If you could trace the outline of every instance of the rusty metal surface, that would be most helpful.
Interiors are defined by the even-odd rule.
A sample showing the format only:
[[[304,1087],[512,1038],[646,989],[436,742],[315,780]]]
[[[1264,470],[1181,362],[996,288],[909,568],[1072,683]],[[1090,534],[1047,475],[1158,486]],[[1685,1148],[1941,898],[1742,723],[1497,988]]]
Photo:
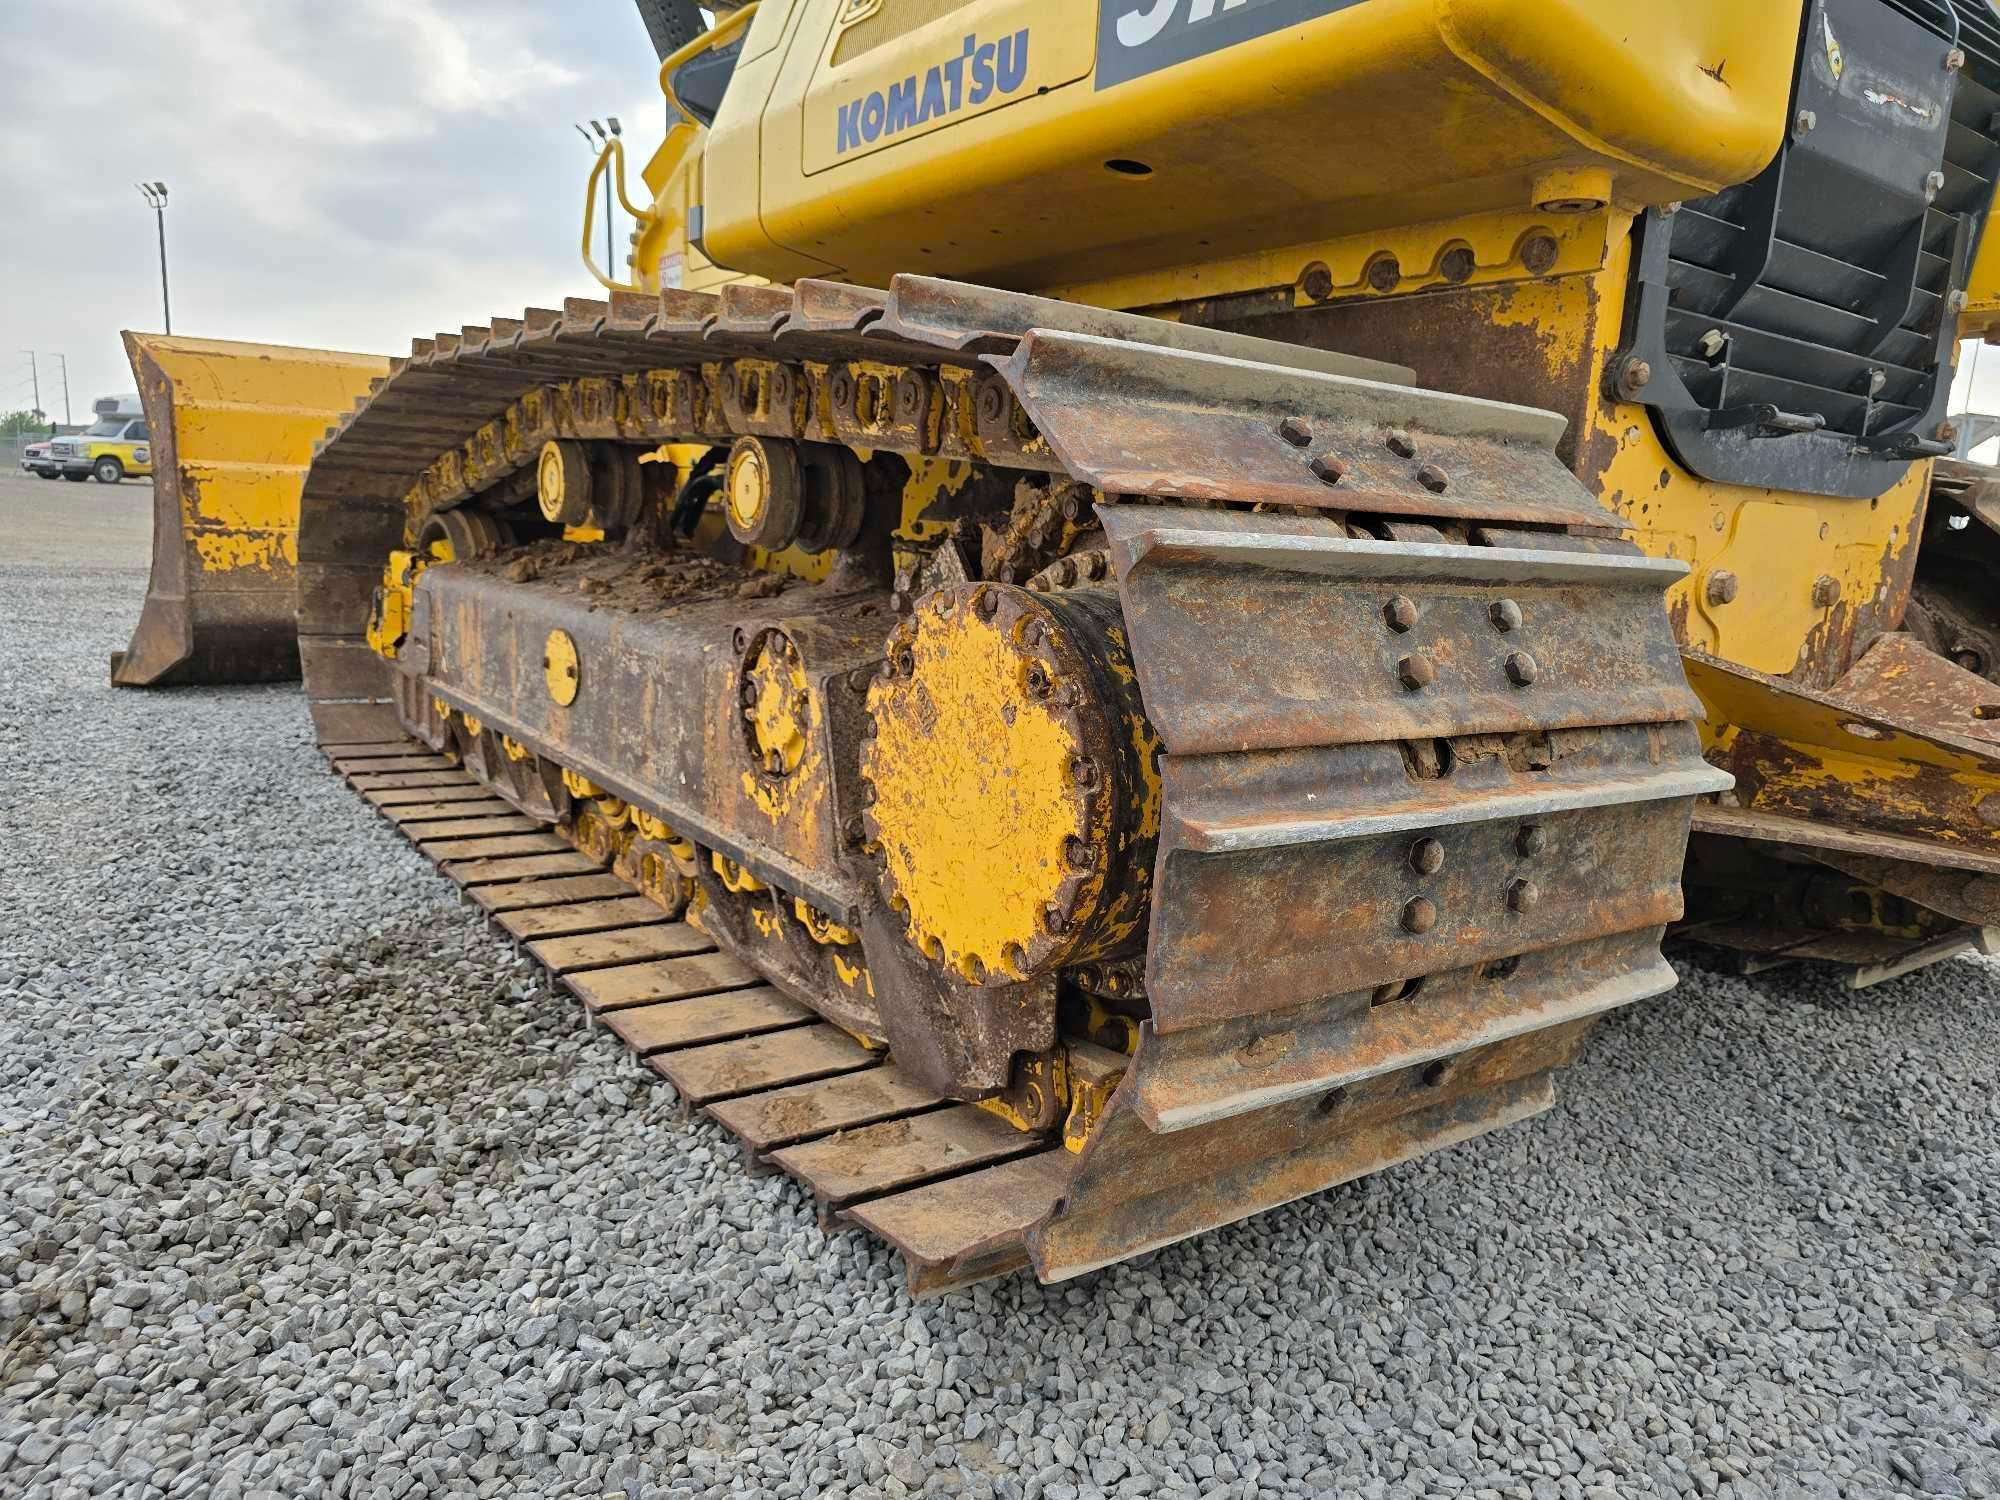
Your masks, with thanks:
[[[705,935],[686,923],[664,923],[656,920],[645,925],[576,936],[549,937],[528,943],[530,953],[553,973],[562,976],[594,969],[688,956],[712,950],[714,945]]]
[[[602,869],[599,862],[574,852],[478,858],[446,862],[441,867],[448,878],[464,887],[511,882],[546,875],[582,875]]]
[[[536,820],[514,813],[503,803],[498,811],[487,815],[448,816],[405,820],[403,825],[407,835],[420,844],[438,840],[455,839],[482,835],[527,833],[541,827]]]
[[[754,988],[607,1011],[602,1022],[638,1056],[806,1025],[816,1020],[812,1012],[767,985]]]
[[[388,755],[357,752],[332,758],[331,763],[336,772],[344,775],[350,772],[370,774],[397,771],[442,771],[455,769],[455,761],[447,757],[419,752],[406,751]]]
[[[1074,1158],[1057,1148],[848,1207],[840,1217],[892,1243],[907,1259],[911,1294],[921,1298],[1027,1267],[1028,1259],[1024,1241],[1028,1228],[1048,1215],[1069,1177]]]
[[[1336,349],[1320,348],[1227,332],[1219,329],[931,277],[898,274],[886,296],[828,283],[800,282],[801,311],[811,308],[816,315],[846,298],[859,326],[874,338],[894,339],[909,346],[985,354],[1005,354],[1032,331],[1062,332],[1205,355],[1253,361],[1322,374],[1408,386],[1416,379],[1409,367]]]
[[[509,884],[495,884],[468,890],[467,895],[489,914],[625,896],[632,889],[626,882],[609,873],[594,873],[585,875],[539,879]]]
[[[771,1161],[811,1188],[824,1213],[855,1202],[977,1167],[1044,1150],[1046,1140],[1017,1130],[994,1115],[969,1104],[956,1106],[842,1131],[772,1152]]]
[[[1882,718],[1921,725],[1931,735],[1963,741],[1985,741],[2000,754],[2000,688],[1981,674],[1965,669],[1935,654],[1911,635],[1899,632],[1881,635],[1827,693],[1828,698]],[[2000,592],[1993,602],[2000,607]]]
[[[1659,952],[1660,930],[1654,927],[1560,948],[1531,951],[1506,964],[1477,964],[1428,976],[1419,983],[1389,984],[1287,1009],[1253,1009],[1216,1025],[1168,1032],[1149,1026],[1144,1037],[1144,1066],[1135,1071],[1125,1103],[1153,1132],[1171,1132],[1345,1086],[1389,1072],[1424,1065],[1535,1030],[1585,1019],[1672,989],[1677,976]]]
[[[1431,289],[1421,296],[1340,300],[1316,307],[1296,307],[1291,296],[1252,316],[1224,315],[1218,325],[1251,336],[1323,349],[1367,349],[1408,364],[1421,384],[1493,400],[1523,402],[1561,413],[1569,424],[1557,450],[1562,460],[1595,492],[1603,456],[1576,452],[1579,437],[1590,432],[1588,407],[1596,400],[1597,327],[1601,311],[1595,277],[1568,277],[1557,283],[1533,282]],[[1575,299],[1564,320],[1575,330],[1572,338],[1550,338],[1550,296]]]
[[[891,1061],[873,1069],[710,1104],[704,1111],[736,1135],[754,1156],[802,1140],[932,1108],[946,1101]]]
[[[1820,850],[1815,855],[1822,863],[1909,900],[1928,909],[1979,926],[2000,925],[2000,874],[1942,868],[1925,863],[1853,854],[1835,850]]]
[[[726,954],[710,953],[587,971],[566,979],[565,984],[594,1013],[627,1006],[679,999],[734,988],[748,988],[760,982],[758,973]]]
[[[1027,1236],[1036,1274],[1045,1281],[1064,1280],[1526,1118],[1547,1109],[1554,1100],[1549,1070],[1570,1060],[1588,1020],[1534,1033],[1458,1059],[1444,1076],[1428,1082],[1429,1069],[1386,1075],[1319,1099],[1300,1099],[1168,1133],[1154,1133],[1118,1099],[1086,1149],[1058,1208]]]
[[[1660,596],[1678,568],[1601,550],[1472,548],[1443,542],[1435,528],[1404,527],[1393,542],[1352,542],[1325,521],[1117,506],[1106,513],[1147,712],[1164,738],[1162,839],[1145,979],[1152,1021],[1059,1209],[1028,1237],[1035,1270],[1045,1280],[1072,1275],[1536,1112],[1552,1098],[1548,1072],[1567,1061],[1598,1013],[1667,988],[1673,975],[1657,953],[1662,927],[1682,914],[1678,878],[1694,797],[1729,784],[1703,761]],[[1447,675],[1477,658],[1495,666],[1498,692]],[[1403,703],[1439,683],[1449,688],[1417,715]],[[1515,650],[1537,657],[1531,673],[1508,666]]]
[[[396,826],[412,822],[429,822],[435,818],[469,818],[481,812],[512,812],[508,805],[482,786],[413,786],[401,792],[368,792],[363,799]]]
[[[1912,859],[1923,845],[1922,861],[1961,868],[1988,868],[2000,849],[2000,747],[1964,731],[1963,701],[1926,695],[1927,677],[1892,670],[1911,658],[1907,637],[1880,640],[1846,681],[1824,692],[1699,655],[1686,657],[1689,680],[1704,702],[1716,741],[1709,758],[1737,778],[1735,802],[1703,825],[1724,833],[1737,810],[1792,825],[1780,841]],[[1901,845],[1871,848],[1848,841],[1855,835],[1901,840]],[[1989,686],[1973,674],[1957,672],[1984,694]],[[1886,653],[1881,672],[1870,662],[1879,650]]]
[[[422,796],[426,788],[403,792],[380,792],[370,794],[369,799],[389,820],[399,826],[434,823],[444,819],[461,819],[492,815],[518,817],[507,803],[486,794],[486,789],[480,786],[475,797],[449,796],[442,799],[427,796],[422,800],[387,801],[378,799],[406,799]],[[435,792],[454,793],[463,790],[458,788],[436,788]]]
[[[436,791],[476,785],[460,769],[434,771],[365,773],[349,776],[350,783],[363,794],[379,791],[422,791],[429,795]],[[481,795],[491,795],[486,788],[480,787]]]
[[[1290,766],[1238,765],[1233,757],[1170,758],[1164,770],[1168,806],[1187,805],[1164,832],[1146,980],[1157,1026],[1170,1031],[1268,1007],[1277,1008],[1612,933],[1657,928],[1680,917],[1679,874],[1692,794],[1720,782],[1699,763],[1692,728],[1677,726],[1666,748],[1643,729],[1610,731],[1544,770],[1516,770],[1499,757],[1461,764],[1450,776],[1422,784],[1429,797],[1409,797],[1404,761],[1393,745],[1283,753]],[[1247,839],[1276,824],[1283,839]]]
[[[926,1296],[1025,1267],[1025,1229],[1048,1211],[1077,1158],[1060,1149],[1015,1156],[1021,1138],[989,1116],[937,1126],[922,1123],[946,1102],[891,1062],[884,1062],[813,1019],[812,1013],[767,984],[737,988],[725,983],[678,1000],[593,1009],[602,1024],[635,1054],[666,1075],[680,1069],[690,1089],[732,1086],[750,1076],[769,1083],[710,1102],[704,1110],[738,1137],[752,1159],[798,1142],[838,1142],[857,1128],[911,1120],[918,1132],[893,1132],[887,1158],[870,1182],[927,1184],[850,1205],[851,1222],[881,1221],[880,1233],[904,1253],[912,1295]],[[553,877],[471,891],[505,928],[509,912],[555,923],[647,903],[615,876]],[[936,1161],[913,1160],[912,1141],[933,1137],[941,1144]],[[799,1082],[784,1081],[803,1069],[816,1073],[830,1061],[837,1070]],[[818,1159],[851,1162],[851,1146]],[[1005,1158],[998,1167],[977,1165],[995,1153]]]
[[[1531,409],[1194,353],[1163,354],[1156,349],[1086,336],[1035,332],[996,365],[1070,476],[1109,492],[1167,499],[1220,500],[1388,514],[1561,525],[1618,524],[1553,458],[1563,419]],[[1286,418],[1303,423],[1300,443],[1279,430]],[[1338,482],[1327,482],[1313,466],[1337,464]],[[1399,433],[1411,438],[1406,456],[1392,442]]]
[[[695,882],[702,901],[701,925],[725,949],[853,1035],[896,1038],[902,1033],[886,1022],[876,999],[874,979],[864,956],[817,942],[799,919],[793,906],[773,890],[733,891],[710,862],[697,864]]]
[[[675,1087],[685,1105],[700,1105],[729,1096],[876,1066],[881,1059],[834,1026],[819,1024],[661,1054],[649,1059],[650,1064]]]
[[[546,832],[428,841],[425,852],[442,861],[460,861],[485,860],[514,856],[566,853],[570,847],[563,839]]]
[[[1955,458],[1934,460],[1931,484],[1933,496],[1950,502],[1992,532],[2000,533],[2000,470],[1994,466]]]
[[[1542,550],[1355,540],[1334,520],[1126,504],[1100,511],[1120,579],[1147,711],[1173,754],[1549,729],[1578,725],[1685,720],[1697,705],[1680,680],[1677,649],[1660,604],[1662,591],[1687,571],[1671,560]],[[1534,660],[1534,681],[1517,684],[1507,665],[1524,654]],[[1492,612],[1510,602],[1503,629]]]
[[[1448,510],[1461,500],[1433,495],[1414,476],[1427,462],[1444,466],[1467,423],[1545,447],[1560,430],[1559,419],[1388,387],[1354,373],[1401,378],[1405,372],[1318,351],[1296,351],[1176,324],[910,277],[883,304],[879,294],[817,282],[788,295],[771,289],[733,290],[727,300],[686,292],[663,292],[652,315],[630,297],[608,304],[583,302],[419,341],[321,443],[305,485],[299,536],[299,633],[311,644],[359,642],[382,561],[412,521],[405,497],[427,491],[435,461],[443,463],[433,505],[468,493],[468,476],[489,483],[529,462],[534,452],[493,428],[515,403],[567,378],[604,383],[599,416],[565,408],[566,432],[653,441],[726,437],[709,371],[736,353],[807,359],[830,336],[865,354],[958,373],[956,382],[911,372],[933,416],[916,424],[897,420],[892,402],[877,421],[862,422],[853,405],[859,379],[819,372],[824,399],[811,402],[808,431],[794,416],[749,427],[1044,470],[1058,467],[1034,423],[1067,421],[1061,402],[1010,423],[1005,385],[994,422],[975,417],[973,395],[988,385],[963,366],[963,346],[1003,351],[1020,345],[1023,318],[1042,317],[1051,327],[1109,332],[1111,350],[1145,351],[1158,398],[1148,419],[1171,430],[1174,404],[1224,377],[1244,384],[1235,417],[1261,427],[1250,449],[1296,494],[1310,456],[1274,437],[1277,407],[1259,408],[1259,392],[1273,378],[1272,397],[1294,386],[1356,406],[1401,397],[1403,418],[1435,428],[1439,447],[1413,463],[1371,452],[1356,471],[1374,508]],[[1589,515],[1589,499],[1572,483],[1531,501],[1515,486],[1464,470],[1450,480],[1458,495],[1479,495],[1471,513],[1545,521]],[[391,700],[387,667],[368,680],[307,682],[323,737],[342,737]],[[1021,371],[1047,375],[1048,358],[1028,354]],[[1308,476],[1300,503],[1328,504]],[[1064,440],[1079,454],[1094,446],[1081,429]],[[803,394],[808,374],[796,370],[789,387]],[[1210,466],[1214,445],[1205,443],[1196,470]],[[372,716],[380,732],[393,733],[392,717]],[[645,372],[662,376],[646,394]]]
[[[615,575],[609,592],[582,593],[577,578],[605,574],[601,565],[592,573],[562,567],[524,584],[498,571],[464,567],[428,569],[417,588],[430,638],[422,690],[505,730],[516,741],[664,819],[676,829],[846,920],[860,911],[863,890],[842,863],[843,825],[861,811],[853,747],[859,738],[862,698],[849,679],[872,671],[893,618],[886,595],[830,600],[803,592],[747,601],[735,593],[680,596],[670,580],[639,580],[624,592]],[[737,701],[742,658],[755,636],[779,630],[799,649],[818,715],[808,765],[782,778],[764,778],[746,752],[741,717],[689,708]],[[569,633],[588,672],[572,705],[554,703],[538,675],[517,671],[518,662],[540,662],[545,638],[555,628]]]
[[[621,895],[613,898],[574,903],[557,907],[520,909],[499,915],[498,926],[518,940],[580,935],[627,928],[635,924],[657,922],[661,909],[645,897]]]

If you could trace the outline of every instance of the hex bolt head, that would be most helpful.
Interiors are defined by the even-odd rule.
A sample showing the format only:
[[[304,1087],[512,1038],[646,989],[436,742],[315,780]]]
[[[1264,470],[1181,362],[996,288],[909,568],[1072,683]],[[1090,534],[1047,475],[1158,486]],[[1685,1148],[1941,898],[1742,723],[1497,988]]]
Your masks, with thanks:
[[[1428,876],[1436,874],[1442,867],[1445,861],[1445,850],[1440,841],[1431,837],[1424,837],[1416,840],[1411,847],[1409,858],[1412,868],[1422,875]]]
[[[1945,183],[1944,174],[1938,170],[1931,170],[1924,179],[1924,196],[1927,203],[1932,202]]]
[[[1628,398],[1634,396],[1650,384],[1653,374],[1650,362],[1635,356],[1625,360],[1618,369],[1616,383],[1620,394]]]
[[[1553,269],[1557,261],[1560,247],[1554,237],[1545,233],[1532,235],[1522,243],[1520,251],[1522,263],[1529,272],[1537,276],[1546,274]]]
[[[1405,930],[1414,934],[1429,933],[1436,925],[1438,914],[1436,905],[1426,897],[1418,896],[1412,898],[1406,903],[1401,916],[1401,924]]]
[[[1822,575],[1815,580],[1812,588],[1811,599],[1814,607],[1825,608],[1832,606],[1839,598],[1840,592],[1838,584],[1835,579],[1828,575]]]
[[[1525,858],[1533,858],[1544,852],[1547,846],[1546,830],[1540,825],[1526,824],[1518,831],[1515,842],[1518,854]]]
[[[1414,457],[1416,450],[1414,440],[1407,432],[1400,430],[1389,432],[1385,441],[1390,452],[1396,456],[1405,459]]]
[[[1796,112],[1795,121],[1795,128],[1798,133],[1802,134],[1812,131],[1816,126],[1816,115],[1814,111],[1807,109],[1802,109]]]
[[[1398,675],[1405,688],[1411,691],[1418,691],[1434,682],[1436,675],[1435,665],[1427,654],[1417,653],[1403,657],[1398,664]]]
[[[1384,252],[1372,258],[1366,269],[1366,278],[1371,289],[1385,293],[1395,289],[1401,278],[1400,264],[1395,256]]]
[[[1511,598],[1503,598],[1493,603],[1489,609],[1489,617],[1495,629],[1504,633],[1518,629],[1522,625],[1523,616],[1519,604]]]
[[[1329,454],[1323,454],[1315,457],[1311,462],[1310,469],[1314,476],[1327,485],[1338,484],[1348,471],[1347,465],[1341,460]]]
[[[1539,664],[1529,652],[1513,652],[1506,658],[1505,669],[1509,679],[1516,687],[1525,687],[1533,684],[1539,677]]]
[[[1304,419],[1296,416],[1287,416],[1279,422],[1277,430],[1280,437],[1294,446],[1303,447],[1311,442],[1313,434],[1312,424]]]
[[[1434,464],[1426,464],[1417,471],[1416,478],[1425,489],[1433,493],[1442,493],[1447,489],[1449,481],[1446,472]]]
[[[1396,595],[1391,598],[1384,607],[1384,618],[1388,628],[1399,633],[1411,630],[1419,619],[1419,611],[1415,601],[1406,596]]]
[[[1518,878],[1510,883],[1507,893],[1507,902],[1510,909],[1518,913],[1525,914],[1533,911],[1539,903],[1540,897],[1539,889],[1533,881],[1525,878]]]
[[[1954,47],[1947,52],[1944,59],[1944,69],[1948,72],[1957,72],[1965,66],[1966,60],[1966,54],[1963,49]]]
[[[1735,600],[1739,591],[1739,581],[1736,575],[1729,570],[1717,569],[1710,574],[1706,584],[1705,595],[1707,602],[1713,606],[1727,605]]]
[[[1324,302],[1332,296],[1334,288],[1333,276],[1329,268],[1322,263],[1314,263],[1306,268],[1300,280],[1300,288],[1311,302]]]

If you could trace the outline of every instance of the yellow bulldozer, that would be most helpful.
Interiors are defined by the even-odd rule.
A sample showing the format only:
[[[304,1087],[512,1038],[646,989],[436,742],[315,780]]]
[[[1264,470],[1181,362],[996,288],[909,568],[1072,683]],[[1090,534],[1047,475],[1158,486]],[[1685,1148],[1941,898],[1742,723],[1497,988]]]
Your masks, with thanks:
[[[1946,466],[1956,341],[2000,319],[2000,244],[1983,239],[2000,157],[2000,20],[1964,0],[776,0],[716,10],[649,0],[671,126],[633,201],[619,141],[596,164],[636,223],[625,268],[590,264],[606,294],[417,340],[316,445],[298,503],[296,637],[315,726],[335,767],[655,1070],[821,1206],[898,1246],[921,1293],[1028,1266],[1047,1281],[1085,1272],[1535,1114],[1599,1016],[1672,987],[1667,930],[1762,963],[1811,957],[1866,981],[1979,947],[2000,917],[2000,699],[1993,564],[2000,513],[1976,469]]]

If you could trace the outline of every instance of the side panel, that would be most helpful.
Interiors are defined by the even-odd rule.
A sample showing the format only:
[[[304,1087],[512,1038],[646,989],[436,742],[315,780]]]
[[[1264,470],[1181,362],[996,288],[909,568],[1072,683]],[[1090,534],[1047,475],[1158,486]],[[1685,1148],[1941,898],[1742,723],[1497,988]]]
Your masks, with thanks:
[[[1189,0],[983,0],[956,6],[853,7],[844,0],[800,0],[789,43],[747,63],[714,131],[705,216],[707,250],[719,263],[782,280],[809,260],[874,285],[913,265],[1000,285],[1040,289],[1171,267],[1193,268],[1230,255],[1457,213],[1527,209],[1542,201],[1665,202],[1750,176],[1771,157],[1782,134],[1800,16],[1796,0],[1754,8],[1708,0],[1671,7],[1586,0],[1365,0],[1335,8],[1268,1],[1224,9]],[[996,70],[1003,36],[1021,75],[1018,96],[995,86],[975,107],[985,47]],[[1263,30],[1265,9],[1300,18]],[[1137,39],[1106,56],[1100,37]]]

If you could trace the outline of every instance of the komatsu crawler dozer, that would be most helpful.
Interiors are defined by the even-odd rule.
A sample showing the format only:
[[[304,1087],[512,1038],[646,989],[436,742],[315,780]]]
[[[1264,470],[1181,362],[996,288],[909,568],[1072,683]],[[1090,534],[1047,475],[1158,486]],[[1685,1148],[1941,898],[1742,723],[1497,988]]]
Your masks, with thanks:
[[[840,1221],[894,1242],[922,1293],[1019,1268],[1070,1277],[1538,1113],[1598,1016],[1670,988],[1666,928],[1758,957],[1836,959],[1864,978],[1982,943],[2000,912],[2000,758],[1991,501],[1940,473],[1956,337],[2000,315],[2000,250],[1982,236],[2000,156],[2000,23],[1965,0],[769,0],[716,12],[652,0],[671,129],[631,200],[618,141],[598,162],[636,222],[627,268],[593,266],[607,294],[420,340],[318,446],[297,530],[299,644],[316,727],[336,766],[646,1062]]]

